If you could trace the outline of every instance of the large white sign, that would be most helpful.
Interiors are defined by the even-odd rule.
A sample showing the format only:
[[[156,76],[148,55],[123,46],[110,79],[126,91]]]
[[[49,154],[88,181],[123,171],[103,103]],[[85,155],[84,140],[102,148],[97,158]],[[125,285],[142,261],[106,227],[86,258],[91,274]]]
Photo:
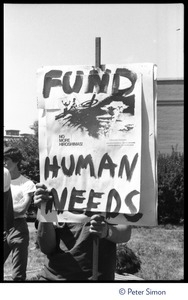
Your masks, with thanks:
[[[123,223],[139,225],[156,225],[157,186],[156,169],[156,152],[155,148],[156,128],[156,96],[155,89],[156,81],[154,64],[136,64],[134,65],[106,65],[103,70],[89,66],[71,66],[45,67],[38,70],[38,87],[39,135],[40,181],[52,190],[53,200],[42,206],[39,215],[40,221],[73,222],[86,222],[92,214],[97,213],[103,214],[111,223]]]

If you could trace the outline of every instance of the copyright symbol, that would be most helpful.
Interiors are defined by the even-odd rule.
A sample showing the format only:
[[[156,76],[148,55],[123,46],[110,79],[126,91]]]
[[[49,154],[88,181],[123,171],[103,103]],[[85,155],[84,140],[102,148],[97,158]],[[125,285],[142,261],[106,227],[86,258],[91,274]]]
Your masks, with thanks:
[[[126,292],[124,288],[120,288],[119,290],[119,294],[122,295],[124,295]]]

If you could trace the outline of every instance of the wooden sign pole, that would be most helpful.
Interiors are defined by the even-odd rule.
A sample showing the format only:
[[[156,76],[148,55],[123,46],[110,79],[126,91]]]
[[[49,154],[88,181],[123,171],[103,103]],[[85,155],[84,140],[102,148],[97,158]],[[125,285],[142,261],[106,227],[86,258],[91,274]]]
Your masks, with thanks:
[[[99,243],[99,238],[98,236],[94,236],[93,239],[93,269],[92,280],[97,280],[98,278],[98,261]],[[100,37],[96,37],[95,42],[95,67],[100,68],[101,66],[101,39]]]
[[[100,37],[96,37],[95,44],[95,66],[96,68],[100,68],[101,66],[101,39]]]
[[[92,276],[92,280],[97,280],[98,278],[98,260],[99,244],[99,238],[98,236],[94,236],[93,239],[93,265]]]

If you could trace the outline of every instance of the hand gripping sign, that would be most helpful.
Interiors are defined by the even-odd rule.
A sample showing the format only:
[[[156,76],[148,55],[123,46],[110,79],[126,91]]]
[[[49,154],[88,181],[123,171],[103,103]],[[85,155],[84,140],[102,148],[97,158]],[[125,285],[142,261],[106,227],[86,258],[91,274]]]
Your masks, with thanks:
[[[38,70],[37,76],[38,80],[38,92],[37,90],[39,125],[40,181],[50,188],[53,195],[53,200],[42,206],[39,212],[39,220],[50,222],[86,222],[92,214],[97,213],[103,214],[109,222],[149,226],[156,225],[157,215],[156,209],[157,199],[156,152],[156,66],[152,64],[113,65],[106,65],[103,70],[89,66],[62,66],[44,67]]]

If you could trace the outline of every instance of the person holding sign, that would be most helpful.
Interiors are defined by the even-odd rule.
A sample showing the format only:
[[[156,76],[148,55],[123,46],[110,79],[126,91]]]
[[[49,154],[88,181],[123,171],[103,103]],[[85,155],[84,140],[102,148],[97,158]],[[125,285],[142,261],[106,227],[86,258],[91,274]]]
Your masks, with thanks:
[[[99,237],[98,268],[98,281],[110,281],[114,280],[114,277],[116,265],[116,243],[120,243],[127,242],[131,236],[131,227],[126,225],[116,225],[108,224],[104,218],[104,217],[99,214],[91,215],[90,221],[83,224],[79,223],[61,223],[55,224],[51,222],[39,222],[38,229],[38,243],[41,250],[47,257],[44,267],[40,274],[37,276],[38,280],[51,281],[85,281],[92,280],[93,239],[95,235]],[[34,194],[34,202],[39,208],[42,202],[46,202],[52,198],[52,195],[44,184],[40,183],[36,185],[36,190]]]

